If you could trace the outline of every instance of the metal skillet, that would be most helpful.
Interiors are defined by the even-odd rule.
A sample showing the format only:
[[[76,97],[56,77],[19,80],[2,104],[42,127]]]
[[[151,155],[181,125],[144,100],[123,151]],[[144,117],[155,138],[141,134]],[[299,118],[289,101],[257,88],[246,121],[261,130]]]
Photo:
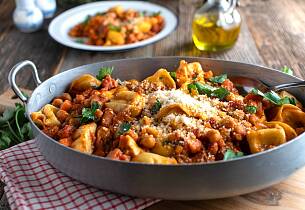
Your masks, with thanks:
[[[180,60],[184,59],[188,62],[200,61],[205,71],[211,69],[217,74],[226,73],[230,76],[239,75],[252,78],[258,78],[270,86],[288,82],[298,82],[302,80],[272,69],[244,63],[193,57],[157,57],[153,58],[140,58],[109,61],[86,65],[69,70],[54,76],[41,83],[38,76],[36,68],[32,62],[25,61],[18,64],[10,71],[9,80],[12,88],[18,96],[26,105],[27,116],[30,120],[36,138],[37,145],[47,161],[60,171],[80,181],[101,189],[133,196],[180,200],[192,200],[221,198],[253,192],[273,185],[283,180],[300,168],[305,165],[305,134],[300,135],[291,141],[267,151],[232,160],[207,163],[180,165],[154,165],[131,162],[116,161],[97,156],[84,154],[60,144],[43,133],[30,119],[30,113],[38,110],[56,96],[60,95],[75,78],[85,73],[96,74],[99,68],[103,66],[115,66],[114,77],[122,80],[129,79],[143,79],[161,67],[172,71],[176,69]],[[16,75],[25,65],[30,65],[37,87],[28,100],[21,92],[15,82]],[[304,88],[295,88],[290,91],[302,102],[305,102]]]

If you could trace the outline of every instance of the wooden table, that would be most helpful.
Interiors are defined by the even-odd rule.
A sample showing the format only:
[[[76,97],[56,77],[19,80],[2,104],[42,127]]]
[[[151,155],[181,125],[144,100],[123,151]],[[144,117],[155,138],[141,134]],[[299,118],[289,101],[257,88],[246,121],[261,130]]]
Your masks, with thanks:
[[[202,0],[157,0],[153,1],[169,8],[175,12],[179,18],[179,26],[175,32],[165,39],[152,45],[126,52],[112,53],[89,52],[76,50],[64,47],[52,40],[48,35],[47,31],[48,23],[45,23],[43,29],[37,33],[26,34],[19,32],[12,23],[12,13],[14,9],[14,1],[0,0],[0,93],[4,92],[8,87],[7,77],[9,69],[18,62],[25,59],[31,60],[37,65],[42,81],[53,75],[70,68],[85,64],[111,59],[150,56],[181,55],[207,57],[246,62],[256,64],[260,64],[278,69],[286,65],[294,69],[295,75],[305,79],[305,0],[241,0],[239,9],[243,18],[241,33],[237,44],[230,50],[220,53],[214,54],[201,52],[194,47],[191,37],[191,24],[192,16],[196,8],[202,4]],[[186,202],[174,201],[163,201],[148,208],[149,210],[166,209],[264,209],[305,209],[305,169],[298,172],[285,182],[270,188],[251,194],[230,198],[205,201]],[[25,74],[18,76],[18,83],[27,88],[33,88],[33,82],[28,72],[22,72]],[[9,208],[3,192],[3,186],[0,186],[0,210]]]

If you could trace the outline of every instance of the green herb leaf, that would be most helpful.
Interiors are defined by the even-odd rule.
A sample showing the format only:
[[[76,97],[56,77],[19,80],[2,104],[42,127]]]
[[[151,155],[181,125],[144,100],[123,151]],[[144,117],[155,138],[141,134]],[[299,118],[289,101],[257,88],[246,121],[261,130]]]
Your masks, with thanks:
[[[7,108],[4,112],[2,116],[0,118],[0,125],[4,124],[8,121],[12,119],[14,116],[15,110],[12,108]]]
[[[274,104],[280,106],[284,104],[289,104],[296,105],[296,102],[294,98],[290,98],[286,96],[287,97],[281,98],[276,92],[272,91],[266,93],[262,93],[262,92],[255,88],[250,91],[253,93],[253,94],[261,96]]]
[[[247,113],[254,114],[257,112],[257,108],[254,106],[249,105],[245,107],[245,110]]]
[[[10,137],[7,133],[3,132],[2,132],[0,136],[0,150],[2,150],[6,149],[10,147],[11,141]]]
[[[221,74],[223,75],[215,76],[209,79],[211,82],[216,83],[223,83],[227,78],[227,74]]]
[[[229,149],[227,150],[225,151],[227,152],[225,152],[223,160],[229,160],[244,156],[243,152],[239,152],[235,153],[233,150]]]
[[[96,78],[100,80],[103,80],[106,75],[111,75],[114,69],[114,67],[102,67],[99,71],[97,76],[96,74]]]
[[[160,109],[162,105],[160,101],[157,99],[155,103],[153,105],[151,109],[151,113],[152,115],[157,114]]]
[[[130,130],[131,126],[131,124],[127,122],[123,122],[122,125],[121,123],[116,133],[116,136],[118,136],[122,135]]]
[[[282,69],[281,67],[281,71],[284,73],[285,73],[289,75],[293,75],[293,70],[290,68],[286,66],[285,65]]]
[[[223,99],[228,95],[229,95],[230,92],[225,88],[221,87],[222,88],[219,88],[213,91],[211,95],[212,96],[216,97],[222,100]]]
[[[157,11],[159,12],[155,12],[151,15],[154,16],[159,16],[161,13],[161,11]]]
[[[197,90],[197,88],[195,84],[191,83],[192,84],[188,84],[187,87],[190,93],[191,91],[192,90]]]
[[[177,78],[176,73],[177,72],[169,72],[171,77],[176,81]]]
[[[110,30],[120,32],[121,31],[121,27],[110,24],[108,26],[109,31]]]
[[[82,39],[79,38],[74,40],[76,41],[74,42],[82,44],[86,42]]]
[[[197,89],[199,94],[205,94],[209,96],[211,96],[212,92],[216,89],[215,88],[209,85],[200,83],[201,82],[196,82],[194,83]]]
[[[140,11],[139,14],[140,17],[143,17],[147,15],[147,11],[143,10],[144,11]]]
[[[87,25],[91,18],[91,15],[87,15],[87,16],[83,22],[82,23],[82,24]]]
[[[100,107],[98,103],[97,102],[93,102],[91,106],[91,108],[83,108],[82,111],[82,117],[80,121],[81,124],[87,123],[91,121],[94,121],[95,119],[95,114],[96,110]]]

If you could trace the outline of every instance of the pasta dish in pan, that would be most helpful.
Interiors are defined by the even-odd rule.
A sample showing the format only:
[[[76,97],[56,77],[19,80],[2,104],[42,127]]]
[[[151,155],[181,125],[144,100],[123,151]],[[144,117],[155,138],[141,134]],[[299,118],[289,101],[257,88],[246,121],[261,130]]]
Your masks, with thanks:
[[[234,85],[225,74],[215,76],[211,70],[204,71],[198,62],[188,63],[182,59],[178,68],[171,72],[164,69],[159,69],[152,75],[142,81],[134,80],[123,81],[112,78],[113,67],[102,67],[97,75],[84,74],[72,81],[66,92],[52,100],[51,104],[46,104],[41,110],[31,113],[32,120],[45,134],[62,144],[84,153],[96,155],[118,160],[160,164],[179,164],[227,160],[267,150],[289,141],[304,131],[305,127],[305,115],[302,106],[294,96],[285,91],[278,93],[272,91],[265,93],[255,89],[245,96],[241,96]]]

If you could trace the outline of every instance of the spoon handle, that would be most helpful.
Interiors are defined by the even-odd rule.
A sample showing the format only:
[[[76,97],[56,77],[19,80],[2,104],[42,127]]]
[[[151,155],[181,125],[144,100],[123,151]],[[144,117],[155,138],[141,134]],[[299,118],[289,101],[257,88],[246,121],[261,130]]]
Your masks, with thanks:
[[[305,86],[305,81],[301,81],[303,82],[295,82],[283,84],[274,86],[269,89],[272,89],[274,91],[278,91],[283,89],[287,89],[296,87],[300,87]]]

